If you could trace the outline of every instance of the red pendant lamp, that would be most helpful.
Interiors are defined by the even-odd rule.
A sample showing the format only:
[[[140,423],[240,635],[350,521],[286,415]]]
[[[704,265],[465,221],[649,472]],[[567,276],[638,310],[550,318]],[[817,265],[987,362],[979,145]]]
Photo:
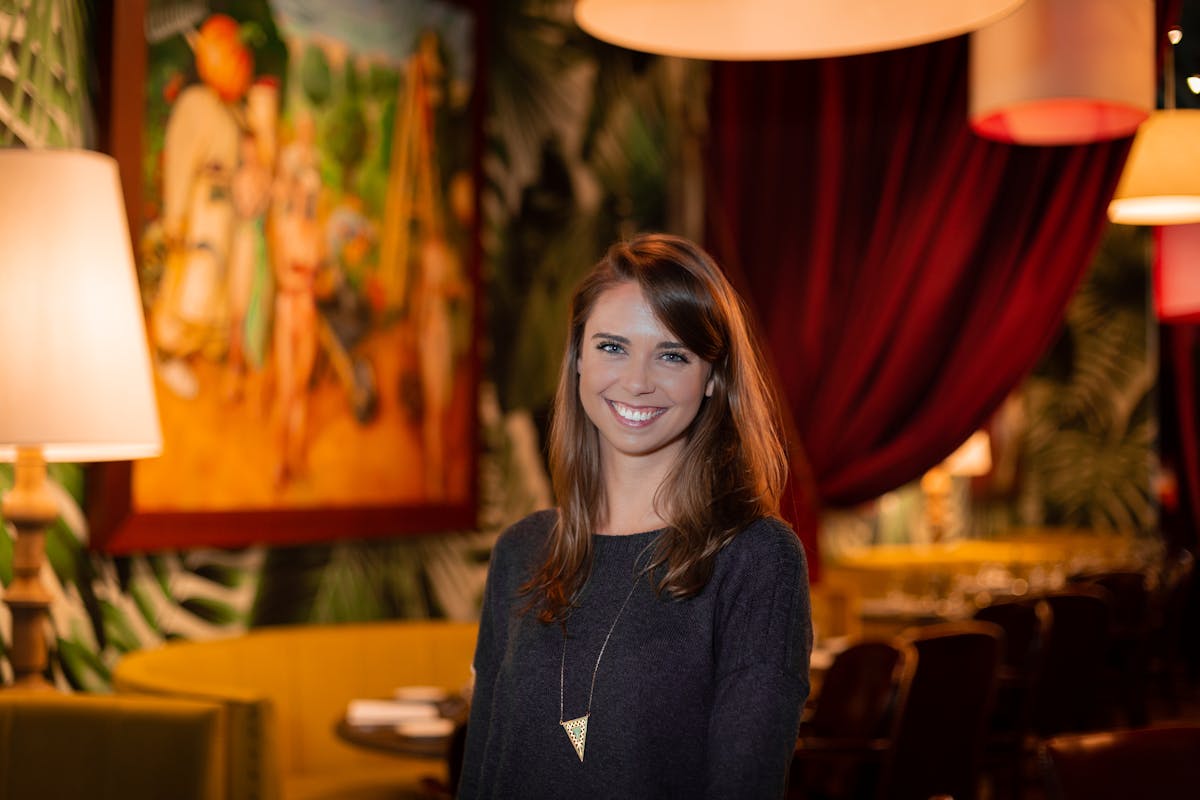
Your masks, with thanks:
[[[1018,11],[970,34],[969,119],[972,129],[983,137],[1008,143],[1036,145],[1082,144],[1132,135],[1154,107],[1154,0],[1028,0]]]
[[[1156,227],[1154,233],[1153,283],[1154,308],[1157,318],[1164,323],[1191,323],[1200,322],[1200,223]]]

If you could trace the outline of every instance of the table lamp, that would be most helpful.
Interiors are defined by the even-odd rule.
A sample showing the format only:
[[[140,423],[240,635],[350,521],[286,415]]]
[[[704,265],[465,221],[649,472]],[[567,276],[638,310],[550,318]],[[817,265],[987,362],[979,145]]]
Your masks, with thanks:
[[[925,473],[920,482],[924,498],[925,522],[931,541],[940,542],[946,537],[951,521],[950,501],[954,477],[973,477],[987,474],[992,469],[990,436],[985,431],[979,430],[974,433],[943,461]]]
[[[2,514],[16,531],[12,580],[2,598],[12,613],[12,646],[8,653],[16,686],[50,688],[44,676],[47,664],[46,627],[51,598],[41,580],[46,528],[58,517],[57,502],[47,482],[46,462],[113,461],[153,456],[161,452],[161,439],[142,309],[117,167],[112,158],[90,151],[0,149],[0,461],[15,462],[14,483],[3,499]]]

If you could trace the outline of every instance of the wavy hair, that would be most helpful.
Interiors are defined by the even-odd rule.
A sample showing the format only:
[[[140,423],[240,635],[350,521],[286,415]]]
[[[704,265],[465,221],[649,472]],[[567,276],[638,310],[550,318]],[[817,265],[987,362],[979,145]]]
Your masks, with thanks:
[[[668,525],[658,540],[647,569],[655,576],[657,592],[677,599],[695,595],[709,582],[717,553],[744,527],[757,518],[777,515],[788,470],[778,399],[767,376],[762,355],[748,324],[746,308],[711,256],[686,238],[663,234],[644,234],[613,245],[577,287],[571,301],[568,343],[562,359],[549,438],[549,466],[559,510],[542,562],[521,590],[530,598],[525,611],[536,610],[540,620],[547,623],[564,620],[591,570],[592,536],[608,510],[601,473],[599,435],[580,402],[577,363],[582,351],[585,326],[600,295],[619,284],[636,283],[657,319],[692,352],[712,367],[713,391],[704,401],[688,430],[682,452],[655,496],[655,507]]]

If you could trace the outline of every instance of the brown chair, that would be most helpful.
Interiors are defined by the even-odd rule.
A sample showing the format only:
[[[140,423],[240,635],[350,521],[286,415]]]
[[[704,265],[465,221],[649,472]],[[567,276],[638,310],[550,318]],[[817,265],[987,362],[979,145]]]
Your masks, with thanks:
[[[1036,746],[1033,728],[1033,716],[1037,691],[1039,687],[1045,648],[1053,627],[1053,615],[1048,603],[1040,599],[1030,600],[1022,599],[995,603],[979,609],[973,619],[995,623],[1004,630],[1005,637],[994,708],[989,720],[983,759],[983,769],[990,777],[998,793],[1018,798],[1027,772],[1031,775]]]
[[[881,797],[885,800],[926,800],[936,795],[949,795],[958,800],[971,800],[977,796],[981,758],[989,715],[993,705],[1004,639],[1003,629],[990,622],[966,621],[913,628],[905,633],[918,651],[917,667],[896,734],[890,766],[883,776]]]
[[[1167,714],[1178,717],[1180,711],[1179,687],[1184,671],[1183,644],[1186,633],[1184,623],[1188,599],[1195,573],[1195,558],[1188,550],[1181,550],[1168,556],[1164,561],[1157,586],[1151,597],[1151,632],[1148,650],[1148,681],[1165,703]]]
[[[1034,701],[1033,724],[1035,732],[1042,738],[1064,733],[1094,730],[1103,727],[1101,683],[1107,651],[1110,610],[1110,593],[1101,586],[1089,584],[1080,584],[1066,589],[1041,596],[1050,607],[1053,617],[1053,626],[1045,647],[1041,676]]]
[[[791,771],[789,796],[797,799],[874,797],[878,793],[880,774],[887,769],[896,727],[904,708],[917,661],[916,651],[912,644],[901,639],[859,641],[837,654],[825,675],[812,714],[802,724]]]
[[[1132,798],[1152,798],[1156,800],[1190,800],[1200,794],[1200,724],[1170,725],[1163,724],[1144,728],[1103,731],[1054,737],[1042,743],[1041,753],[1047,797],[1051,800],[1128,800]]]
[[[1105,588],[1110,593],[1110,621],[1105,666],[1101,687],[1109,724],[1115,723],[1118,714],[1129,727],[1141,727],[1149,722],[1148,707],[1149,648],[1151,633],[1151,588],[1147,575],[1140,571],[1109,571],[1082,575],[1077,580]]]
[[[98,800],[134,799],[215,800],[224,796],[225,775],[222,708],[218,703],[170,698],[76,694],[72,695],[11,689],[0,693],[0,798],[86,798]]]

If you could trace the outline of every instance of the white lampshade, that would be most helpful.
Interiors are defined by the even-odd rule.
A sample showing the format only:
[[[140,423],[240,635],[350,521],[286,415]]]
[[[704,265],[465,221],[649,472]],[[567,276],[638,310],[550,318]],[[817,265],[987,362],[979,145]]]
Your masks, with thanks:
[[[1200,222],[1200,109],[1171,109],[1155,111],[1139,128],[1113,198],[1108,207],[1108,218],[1115,223],[1137,225],[1167,225]]]
[[[596,37],[622,47],[664,55],[715,60],[759,60],[833,57],[907,47],[967,33],[997,20],[1026,1],[1022,0],[576,0],[574,18],[581,28]]]
[[[1028,0],[1019,10],[971,34],[969,46],[969,122],[975,133],[1002,142],[1038,145],[1083,144],[1131,135],[1155,107],[1154,0]]]
[[[952,475],[965,476],[980,476],[985,475],[991,471],[992,467],[990,438],[986,431],[980,430],[975,432],[947,458],[943,463],[947,471]]]
[[[41,447],[47,461],[123,460],[157,455],[161,450],[161,436],[141,304],[116,161],[89,151],[0,149],[0,459],[13,461],[16,447]]]

